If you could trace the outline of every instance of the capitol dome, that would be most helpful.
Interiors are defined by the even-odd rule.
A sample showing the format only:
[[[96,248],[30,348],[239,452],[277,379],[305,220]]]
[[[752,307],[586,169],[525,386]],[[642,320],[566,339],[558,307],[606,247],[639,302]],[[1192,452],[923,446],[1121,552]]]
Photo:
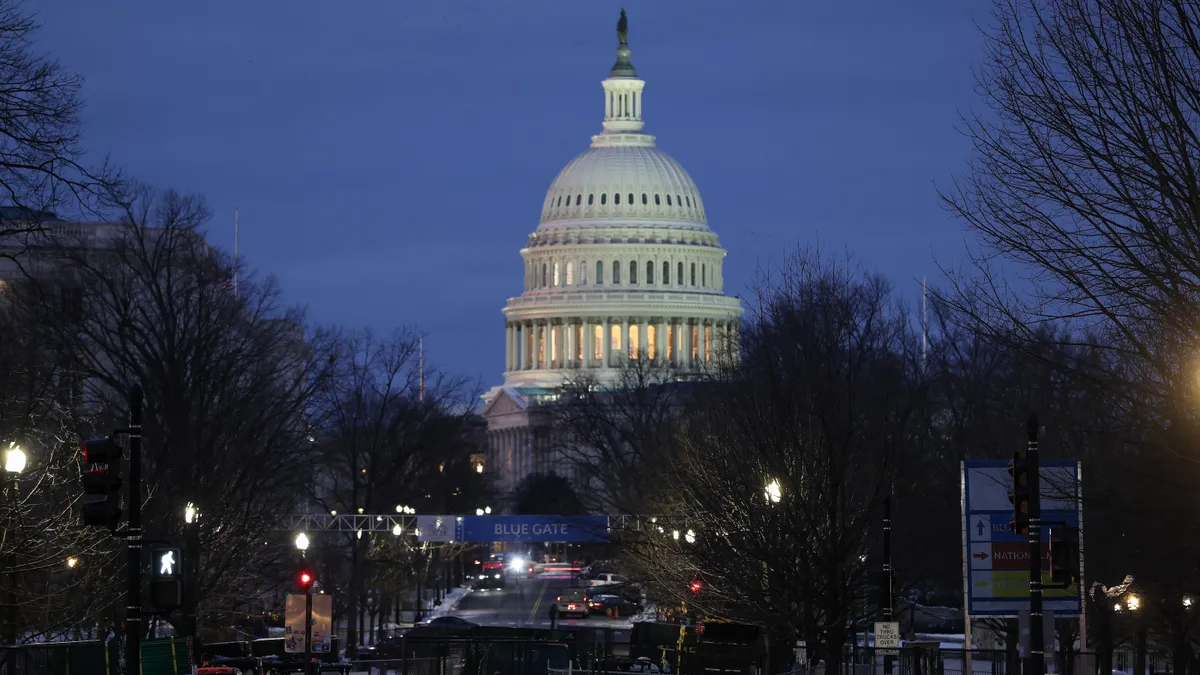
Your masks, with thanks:
[[[603,81],[605,114],[601,133],[591,137],[590,148],[573,158],[553,180],[543,202],[540,220],[521,251],[524,270],[524,292],[506,302],[506,388],[515,399],[548,394],[569,379],[585,375],[602,385],[613,382],[627,363],[643,360],[668,368],[683,378],[694,374],[718,357],[725,345],[736,344],[738,322],[743,310],[738,299],[723,294],[723,264],[726,253],[708,224],[700,191],[679,162],[657,147],[656,138],[643,132],[643,81],[632,64],[623,12],[615,65]],[[496,389],[485,398],[495,401]]]

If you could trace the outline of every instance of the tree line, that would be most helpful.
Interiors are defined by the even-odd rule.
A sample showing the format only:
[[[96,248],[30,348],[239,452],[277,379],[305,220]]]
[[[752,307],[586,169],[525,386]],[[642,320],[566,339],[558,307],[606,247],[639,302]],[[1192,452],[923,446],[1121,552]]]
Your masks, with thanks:
[[[294,512],[393,513],[401,504],[420,513],[452,513],[490,502],[490,488],[470,460],[483,449],[474,384],[419,363],[420,332],[408,327],[385,336],[320,324],[282,299],[279,287],[206,242],[203,229],[210,215],[202,197],[146,187],[108,166],[87,163],[80,138],[80,80],[35,50],[36,25],[17,2],[0,1],[0,16],[0,213],[0,452],[19,446],[28,459],[23,472],[5,472],[0,511],[0,574],[8,591],[0,594],[0,636],[6,644],[108,634],[119,626],[123,612],[125,548],[107,532],[83,527],[79,521],[83,461],[79,441],[126,425],[126,391],[136,382],[145,390],[142,514],[146,541],[197,542],[198,579],[188,585],[185,607],[165,618],[182,634],[192,630],[191,614],[209,639],[254,634],[253,623],[274,622],[301,562],[285,517]],[[349,622],[343,645],[357,643],[365,625],[384,621],[442,554],[419,548],[406,537],[367,538],[358,533],[309,534],[315,538],[308,555],[322,589],[335,595],[335,618]]]

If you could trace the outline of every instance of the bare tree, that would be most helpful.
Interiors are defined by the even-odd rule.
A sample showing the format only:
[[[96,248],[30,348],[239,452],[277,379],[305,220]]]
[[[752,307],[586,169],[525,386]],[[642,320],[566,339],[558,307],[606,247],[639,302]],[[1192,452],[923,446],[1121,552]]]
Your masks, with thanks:
[[[980,243],[973,276],[957,276],[956,292],[948,298],[978,332],[1013,346],[1036,344],[1030,337],[1044,322],[1065,321],[1067,342],[1092,342],[1107,353],[1096,369],[1083,362],[1070,363],[1074,376],[1089,378],[1115,398],[1124,450],[1104,459],[1103,468],[1125,467],[1125,513],[1136,512],[1142,533],[1155,530],[1153,524],[1200,516],[1188,488],[1197,478],[1197,409],[1200,326],[1200,181],[1200,117],[1200,7],[1185,0],[1000,0],[987,38],[987,63],[977,83],[993,114],[965,120],[976,150],[971,169],[944,197],[949,207],[963,219]],[[1168,571],[1156,564],[1150,574],[1137,576],[1178,609],[1183,593],[1198,585],[1195,569]],[[1011,288],[998,276],[1002,267],[1029,275],[1019,288]],[[1175,666],[1182,671],[1191,655],[1178,648]],[[1142,560],[1164,563],[1167,558],[1143,554]],[[1169,557],[1196,560],[1196,552]],[[1145,489],[1128,490],[1135,481]]]
[[[229,287],[229,262],[205,242],[199,230],[208,214],[200,198],[142,190],[114,195],[123,215],[119,235],[84,246],[61,240],[63,313],[43,319],[56,330],[54,348],[72,356],[87,379],[82,409],[92,414],[109,414],[111,423],[122,419],[128,386],[139,382],[146,393],[142,472],[145,480],[144,527],[148,538],[179,538],[184,529],[184,505],[194,503],[202,513],[200,578],[195,593],[202,613],[215,619],[251,604],[287,577],[279,568],[291,546],[276,532],[280,518],[308,494],[313,463],[312,395],[330,365],[325,335],[307,330],[302,311],[280,307],[278,291],[272,282],[258,282],[243,273],[236,297]]]
[[[742,328],[742,354],[692,398],[661,494],[664,512],[674,521],[637,549],[643,572],[656,576],[657,585],[708,614],[763,624],[771,636],[773,668],[783,666],[796,636],[802,636],[831,672],[838,668],[849,626],[861,616],[860,602],[871,532],[878,526],[879,508],[887,493],[896,456],[908,451],[916,390],[912,378],[916,365],[905,314],[895,306],[886,283],[857,269],[833,263],[817,254],[800,252],[775,275],[765,276]],[[700,595],[689,596],[689,583],[696,577],[705,585]]]
[[[479,499],[482,479],[470,465],[475,418],[463,404],[472,393],[463,381],[431,370],[421,373],[418,362],[419,335],[401,330],[388,339],[380,341],[368,332],[350,336],[339,342],[336,371],[320,388],[318,402],[323,421],[319,443],[324,471],[318,478],[316,500],[330,511],[380,513],[405,505],[423,513],[462,512],[468,500]],[[419,557],[410,548],[374,545],[368,536],[349,533],[339,547],[349,553],[342,580],[347,587],[345,612],[348,618],[347,647],[354,650],[362,641],[361,618],[366,612],[369,592],[395,587],[420,573],[387,566],[385,562],[402,554],[407,563],[416,565]]]
[[[29,235],[42,232],[44,220],[56,213],[90,213],[101,201],[108,188],[120,179],[109,166],[86,167],[80,139],[81,78],[67,72],[53,59],[36,53],[34,45],[37,25],[19,0],[0,0],[0,200],[6,208],[0,208],[0,240],[11,245]],[[15,260],[16,253],[0,250],[0,256]]]
[[[646,496],[653,493],[660,480],[658,472],[679,428],[681,410],[689,387],[673,381],[670,369],[647,359],[633,359],[624,365],[616,382],[608,386],[597,386],[595,379],[586,375],[571,379],[564,385],[557,403],[551,407],[552,427],[561,431],[555,438],[554,449],[566,458],[581,478],[580,497],[591,508],[626,514],[646,513]]]
[[[51,349],[44,326],[37,318],[45,313],[43,295],[23,281],[0,288],[0,389],[0,460],[5,464],[0,515],[4,533],[0,538],[0,577],[5,578],[5,592],[0,595],[5,643],[52,638],[114,622],[111,563],[117,548],[107,536],[79,527],[75,505],[79,492],[80,461],[78,435],[90,421],[77,414],[77,374],[70,356]],[[24,467],[10,463],[9,452],[20,453],[26,460]]]

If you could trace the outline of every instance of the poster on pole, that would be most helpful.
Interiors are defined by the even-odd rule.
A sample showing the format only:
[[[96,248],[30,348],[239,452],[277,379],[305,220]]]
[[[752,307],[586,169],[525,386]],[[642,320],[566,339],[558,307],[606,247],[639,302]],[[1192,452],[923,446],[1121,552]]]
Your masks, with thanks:
[[[303,653],[305,649],[305,640],[306,636],[305,625],[306,604],[304,594],[288,594],[285,600],[285,640],[284,647],[285,653]]]
[[[962,490],[964,578],[964,592],[968,613],[973,617],[1016,617],[1029,610],[1029,537],[1010,531],[1009,523],[1013,516],[1013,507],[1008,498],[1012,480],[1007,461],[982,460],[962,462]],[[1044,525],[1041,551],[1043,583],[1051,585],[1049,555],[1050,534],[1055,527],[1077,528],[1079,541],[1083,541],[1081,494],[1081,470],[1079,461],[1041,460],[1040,467],[1042,521]],[[1075,581],[1069,588],[1045,588],[1043,598],[1043,609],[1064,616],[1078,616],[1084,607],[1078,573]],[[1082,570],[1083,545],[1079,545],[1080,558],[1078,570]]]
[[[332,649],[332,629],[333,599],[331,594],[318,594],[313,596],[312,607],[312,653],[317,654],[329,654]]]
[[[417,519],[417,536],[419,542],[448,543],[456,541],[456,520],[461,520],[461,517],[446,515],[419,515]]]

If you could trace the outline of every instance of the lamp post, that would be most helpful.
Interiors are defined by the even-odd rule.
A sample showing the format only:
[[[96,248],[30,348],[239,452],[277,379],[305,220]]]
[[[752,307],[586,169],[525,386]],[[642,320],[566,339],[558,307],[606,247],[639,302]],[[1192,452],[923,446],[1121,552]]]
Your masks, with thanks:
[[[305,593],[305,621],[304,664],[304,675],[309,675],[312,671],[312,602],[311,579],[302,578],[310,573],[306,569],[301,572],[301,580]],[[305,533],[301,532],[295,537],[295,546],[300,552],[303,559],[306,555],[306,551],[309,545],[309,539]]]
[[[193,641],[193,650],[199,652],[198,615],[198,595],[199,573],[200,543],[200,512],[192,502],[188,502],[184,509],[184,515],[186,551],[186,576],[184,614],[187,633]]]
[[[18,510],[20,501],[19,496],[19,475],[26,468],[27,456],[23,449],[15,442],[10,442],[4,453],[4,469],[10,481],[8,493],[10,507],[9,512],[8,532],[15,532],[19,523]],[[17,608],[16,587],[15,556],[7,556],[9,563],[9,578],[7,603],[8,607],[7,616],[8,629],[7,644],[13,647],[17,642]],[[7,550],[13,550],[13,545],[8,545]]]

